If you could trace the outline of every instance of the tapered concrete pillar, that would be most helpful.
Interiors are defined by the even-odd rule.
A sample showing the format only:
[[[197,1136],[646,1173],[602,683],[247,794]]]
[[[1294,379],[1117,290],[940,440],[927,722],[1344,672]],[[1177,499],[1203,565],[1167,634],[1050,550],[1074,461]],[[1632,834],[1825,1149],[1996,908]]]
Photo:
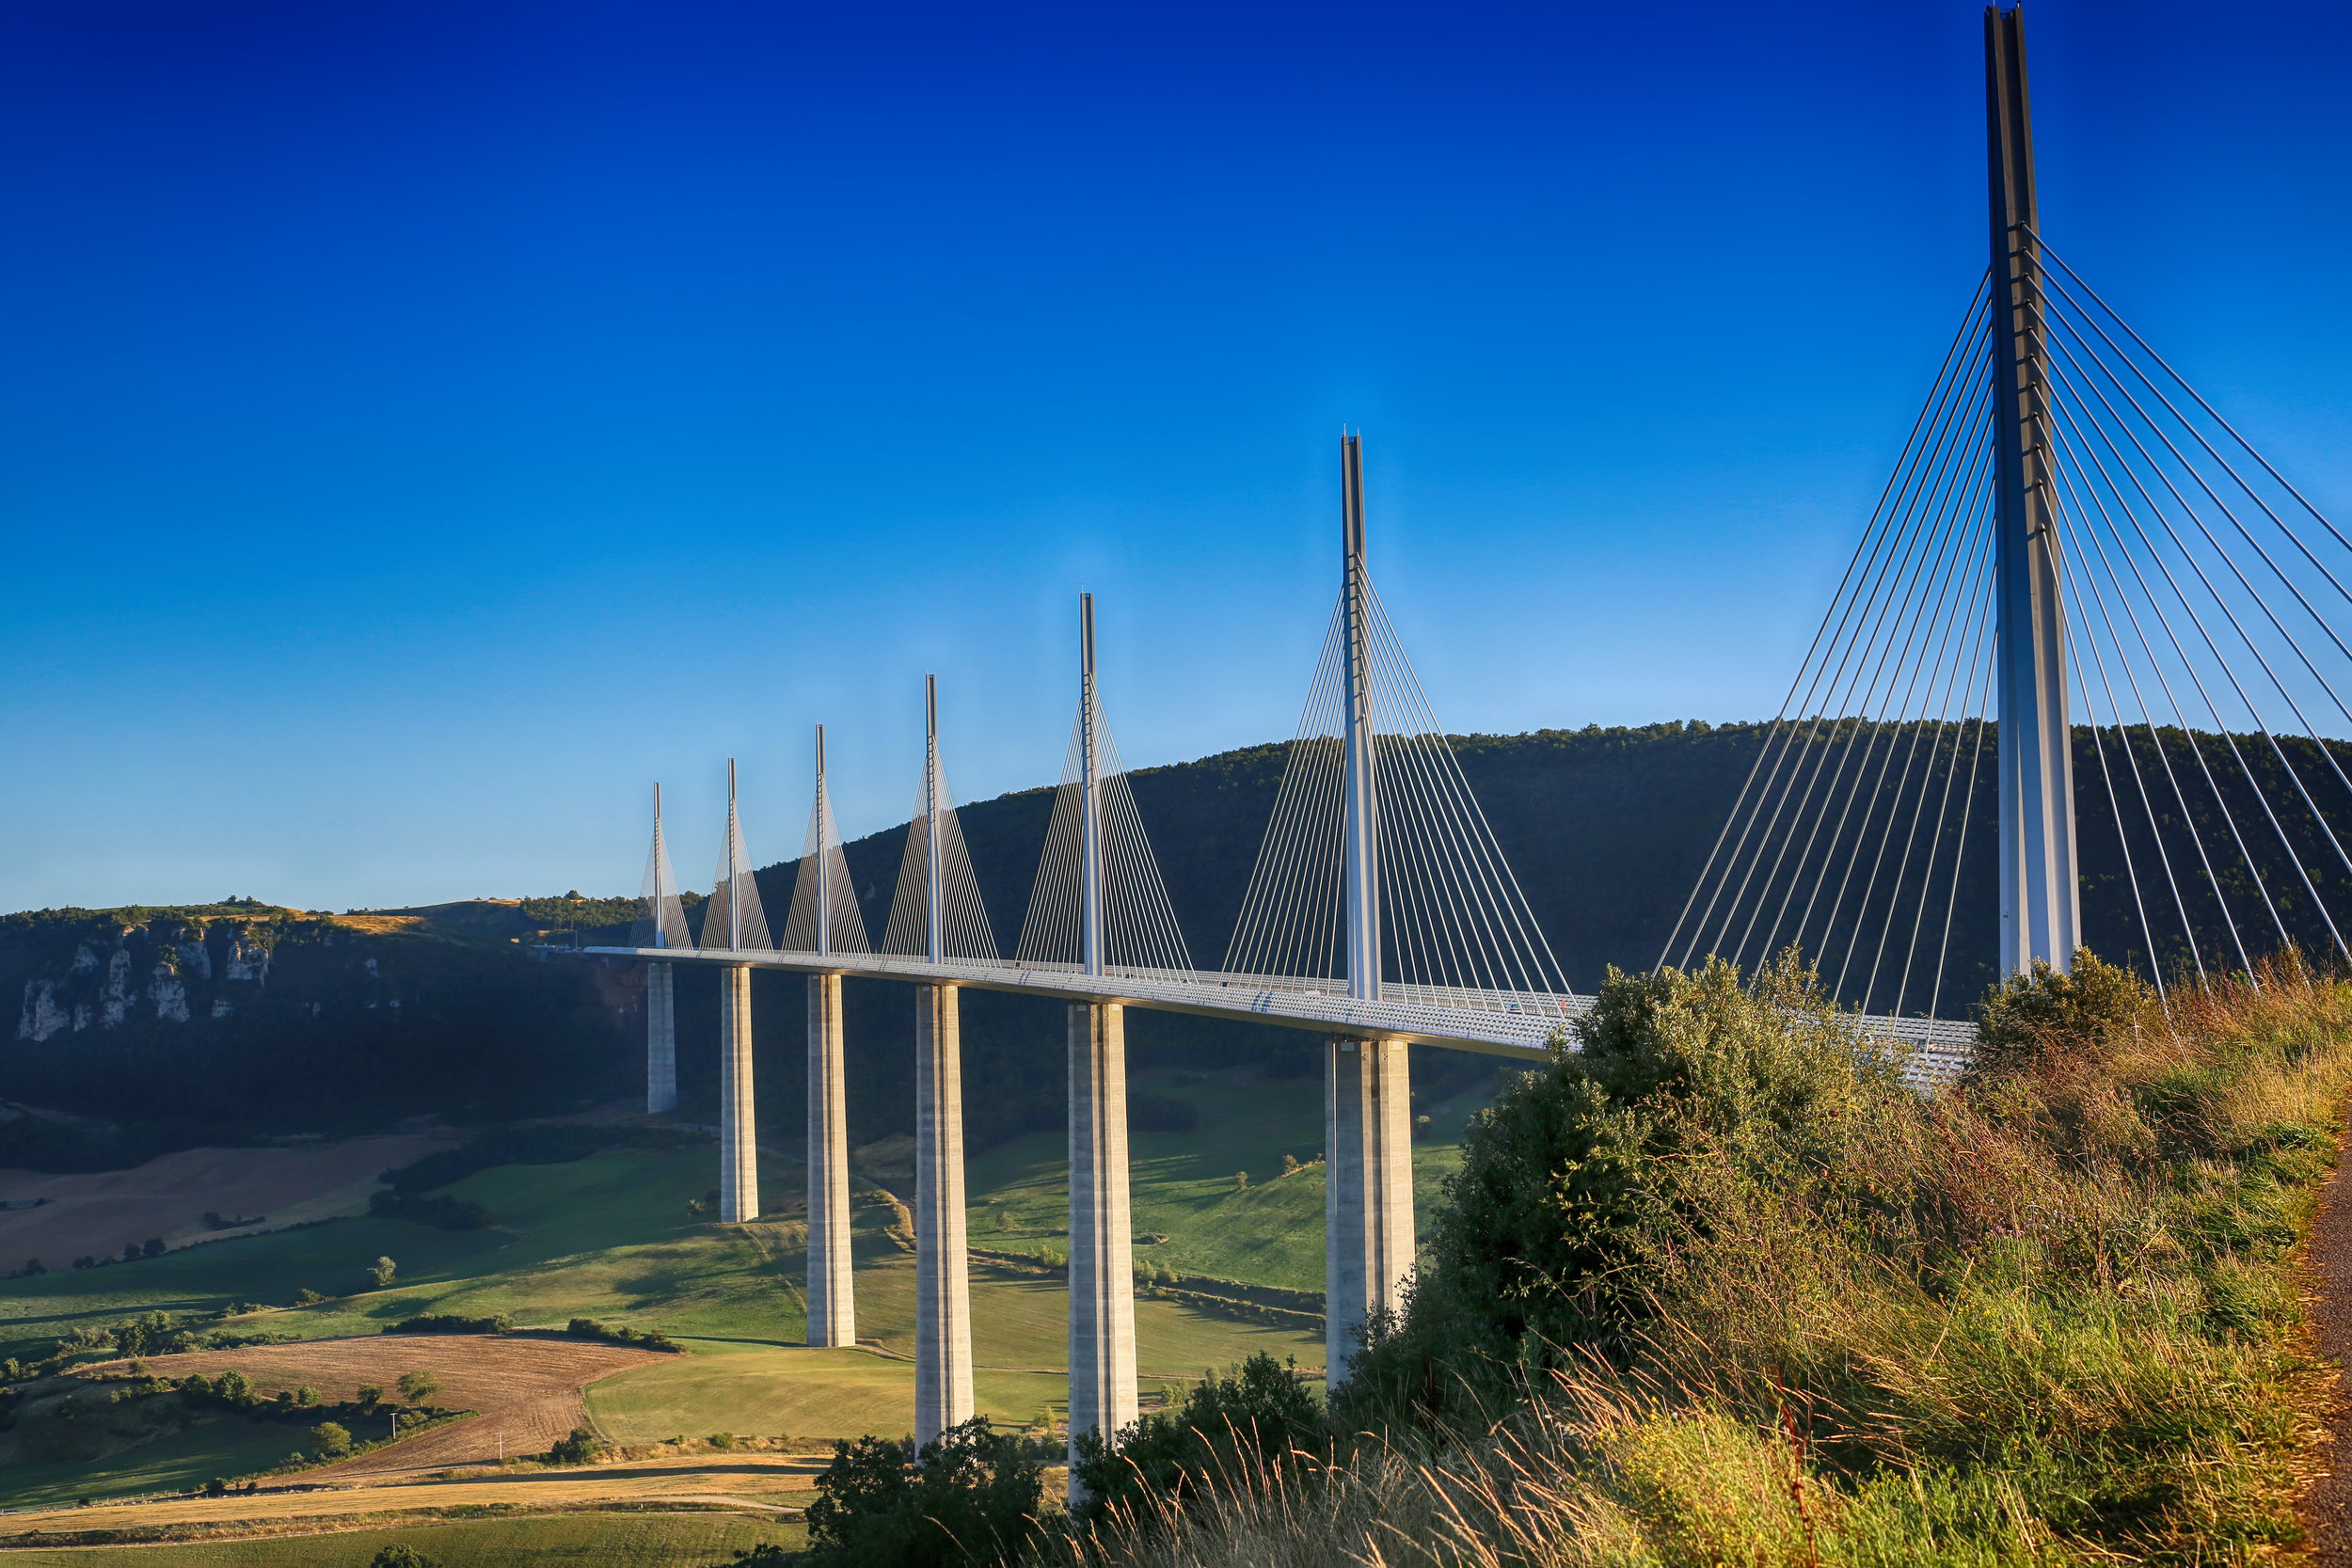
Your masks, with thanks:
[[[1408,1047],[1404,1041],[1358,1039],[1335,1036],[1328,1040],[1327,1089],[1327,1387],[1345,1381],[1347,1365],[1360,1347],[1360,1335],[1373,1311],[1400,1309],[1415,1253]]]
[[[915,1222],[917,1253],[915,1434],[918,1446],[974,1415],[961,1087],[959,992],[952,985],[917,987],[917,1126]]]
[[[808,1059],[807,1064],[807,1344],[818,1347],[844,1347],[855,1344],[843,1058],[842,976],[819,974],[807,979]]]
[[[675,1110],[677,1104],[673,966],[667,963],[648,964],[644,1000],[647,1032],[646,1111],[651,1115]]]
[[[1072,1004],[1068,1008],[1069,1082],[1069,1409],[1073,1458],[1078,1433],[1095,1430],[1108,1436],[1136,1419],[1137,1407],[1123,1020],[1123,1007],[1107,1004]]]
[[[746,1221],[758,1217],[758,1194],[755,1109],[752,1054],[751,969],[746,965],[721,968],[721,1220],[727,1222]]]

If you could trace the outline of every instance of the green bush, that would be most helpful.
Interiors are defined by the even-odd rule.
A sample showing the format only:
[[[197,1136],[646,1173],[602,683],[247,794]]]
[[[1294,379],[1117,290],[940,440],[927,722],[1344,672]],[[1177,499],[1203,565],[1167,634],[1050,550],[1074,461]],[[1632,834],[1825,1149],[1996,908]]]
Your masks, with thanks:
[[[935,1568],[1015,1561],[1037,1533],[1043,1464],[1027,1455],[1018,1436],[993,1434],[982,1417],[947,1430],[916,1452],[911,1441],[866,1437],[836,1444],[834,1460],[817,1482],[818,1497],[806,1510],[812,1568]]]
[[[429,1314],[405,1319],[382,1330],[387,1335],[458,1335],[472,1334],[494,1335],[508,1333],[514,1326],[512,1317],[503,1313],[482,1317],[471,1317],[451,1314]]]
[[[344,1426],[333,1421],[325,1421],[312,1426],[309,1432],[310,1446],[312,1452],[322,1458],[339,1458],[349,1454],[354,1446],[353,1435]]]
[[[570,1465],[594,1464],[604,1455],[607,1447],[590,1427],[576,1427],[565,1438],[558,1440],[546,1456],[550,1464]]]
[[[1085,1494],[1076,1513],[1082,1524],[1143,1519],[1211,1484],[1265,1478],[1289,1465],[1294,1454],[1327,1451],[1324,1410],[1295,1375],[1295,1366],[1262,1353],[1251,1357],[1229,1379],[1212,1373],[1193,1387],[1181,1410],[1146,1415],[1106,1441],[1098,1432],[1082,1433],[1075,1438],[1073,1473]]]

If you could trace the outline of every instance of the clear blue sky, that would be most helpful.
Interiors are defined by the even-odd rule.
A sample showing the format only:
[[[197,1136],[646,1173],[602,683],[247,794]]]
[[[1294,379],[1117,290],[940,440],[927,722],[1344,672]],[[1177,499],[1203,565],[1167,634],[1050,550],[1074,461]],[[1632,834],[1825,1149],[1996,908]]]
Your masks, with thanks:
[[[1129,762],[1143,766],[1290,733],[1334,588],[1337,431],[1365,430],[1373,566],[1442,718],[1459,731],[1761,716],[1773,710],[1985,260],[1979,7],[1973,5],[989,7],[26,0],[1,12],[0,525],[9,582],[0,672],[0,908],[255,895],[336,909],[529,891],[635,891],[649,782],[665,781],[683,876],[708,875],[728,754],[743,759],[747,835],[762,862],[798,852],[812,721],[828,721],[844,825],[860,833],[902,818],[917,780],[921,674],[941,673],[950,779],[968,800],[1056,778],[1072,714],[1074,593],[1098,593],[1106,702]],[[2027,9],[2045,231],[2336,516],[2352,514],[2352,23],[2342,6],[2049,0]]]

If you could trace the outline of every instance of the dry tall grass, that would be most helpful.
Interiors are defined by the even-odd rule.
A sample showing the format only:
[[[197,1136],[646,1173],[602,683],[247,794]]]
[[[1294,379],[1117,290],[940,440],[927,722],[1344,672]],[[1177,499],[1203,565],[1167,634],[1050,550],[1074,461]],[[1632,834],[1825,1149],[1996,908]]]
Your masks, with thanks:
[[[1514,1368],[1454,1359],[1441,1417],[1391,1404],[1350,1448],[1250,1469],[1154,1518],[1059,1549],[1106,1568],[1562,1565],[2223,1562],[2272,1556],[2300,1542],[2293,1513],[2328,1380],[2307,1354],[2293,1252],[2332,1157],[2352,1059],[2352,986],[2286,957],[2245,976],[2158,1000],[2104,965],[2026,978],[1987,1007],[1984,1066],[1963,1089],[1924,1101],[1884,1092],[1870,1063],[1849,1065],[1852,1094],[1810,1096],[1833,1119],[1785,1132],[1803,1161],[1740,1164],[1723,1152],[1753,1127],[1703,1146],[1681,1121],[1658,1183],[1706,1201],[1653,1206],[1633,1264],[1644,1292],[1620,1341],[1519,1348]],[[1820,1000],[1734,1000],[1705,974],[1653,987],[1661,1037],[1710,1071],[1796,1071],[1814,1057],[1758,1050],[1758,1007],[1799,1035],[1825,1022]],[[1467,1305],[1430,1280],[1397,1338],[1443,1344]],[[1788,1102],[1749,1082],[1737,1089],[1743,1107]]]

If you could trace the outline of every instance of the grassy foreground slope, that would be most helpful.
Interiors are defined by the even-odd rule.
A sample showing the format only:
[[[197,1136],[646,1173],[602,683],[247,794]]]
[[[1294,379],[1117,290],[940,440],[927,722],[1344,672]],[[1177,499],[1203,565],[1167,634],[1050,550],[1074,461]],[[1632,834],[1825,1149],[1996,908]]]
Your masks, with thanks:
[[[1097,1561],[1153,1568],[1250,1562],[1455,1566],[1510,1560],[1674,1568],[1724,1564],[2206,1564],[2282,1559],[2310,1544],[2295,1510],[2332,1400],[2332,1374],[2311,1355],[2299,1244],[2341,1147],[2352,1065],[2352,982],[2287,962],[2165,998],[2082,953],[2072,974],[2023,976],[1989,1000],[1976,1068],[1961,1087],[1922,1101],[1857,1041],[1793,964],[1747,980],[1726,966],[1613,980],[1580,1029],[1582,1050],[1513,1084],[1470,1141],[1403,1323],[1367,1353],[1335,1411],[1342,1462],[1280,1487],[1194,1496],[1156,1535],[1106,1541]]]
[[[804,1531],[798,1524],[720,1513],[619,1514],[599,1513],[407,1525],[390,1529],[172,1545],[28,1549],[8,1552],[12,1568],[363,1568],[379,1550],[396,1543],[410,1545],[441,1568],[506,1568],[510,1565],[562,1563],[567,1568],[707,1568],[729,1561],[737,1552],[770,1543],[793,1550],[804,1543]]]

